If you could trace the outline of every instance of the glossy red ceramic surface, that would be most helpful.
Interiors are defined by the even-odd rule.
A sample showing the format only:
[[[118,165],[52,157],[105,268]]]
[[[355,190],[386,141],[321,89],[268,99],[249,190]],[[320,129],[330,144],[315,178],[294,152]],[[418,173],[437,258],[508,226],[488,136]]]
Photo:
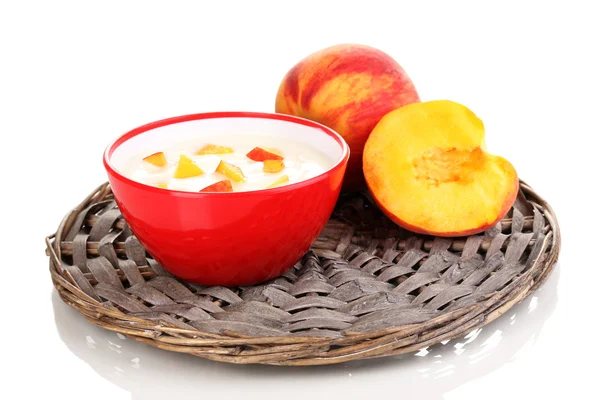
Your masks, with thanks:
[[[133,232],[148,251],[164,268],[174,275],[188,281],[204,285],[248,285],[276,277],[299,261],[319,234],[330,216],[339,194],[349,154],[348,146],[340,136],[330,129],[314,122],[286,115],[242,112],[220,112],[188,115],[155,122],[135,129],[125,134],[107,147],[104,156],[104,163],[118,206]],[[230,193],[194,193],[162,189],[138,183],[123,176],[111,164],[111,154],[124,142],[147,131],[172,124],[201,119],[228,119],[238,117],[281,120],[316,128],[324,135],[329,135],[339,144],[341,157],[328,171],[311,179],[277,188],[254,191]]]

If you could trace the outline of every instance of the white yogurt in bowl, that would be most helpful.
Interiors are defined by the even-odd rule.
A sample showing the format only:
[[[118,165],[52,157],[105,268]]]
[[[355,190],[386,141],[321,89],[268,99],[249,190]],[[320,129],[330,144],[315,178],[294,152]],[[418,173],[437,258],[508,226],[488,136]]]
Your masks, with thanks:
[[[193,139],[175,143],[162,149],[167,162],[165,166],[158,167],[142,159],[150,154],[142,153],[132,155],[129,161],[121,169],[122,174],[135,181],[146,184],[155,186],[159,185],[168,189],[197,192],[210,185],[229,178],[222,174],[215,171],[221,160],[240,168],[245,176],[244,180],[240,182],[230,179],[234,191],[244,191],[266,189],[284,175],[288,177],[287,184],[303,181],[319,175],[332,166],[334,162],[327,155],[305,143],[288,139],[254,135],[229,135],[216,137],[204,136],[198,139]],[[253,161],[245,155],[256,147],[267,149],[277,149],[283,158],[284,168],[279,172],[263,172],[264,163],[260,161]],[[202,175],[179,179],[175,177],[175,172],[182,154],[188,157],[203,171]],[[210,144],[232,148],[232,153],[197,155],[198,150]]]
[[[229,178],[215,171],[221,160],[240,168],[244,175],[243,181],[230,180],[234,192],[266,189],[279,179],[279,186],[304,181],[323,174],[337,164],[343,156],[339,145],[333,137],[322,135],[318,129],[277,119],[262,119],[238,117],[194,120],[156,127],[129,138],[118,146],[111,155],[111,163],[123,176],[140,183],[179,191],[198,192],[210,185]],[[263,162],[252,160],[245,155],[256,147],[267,149],[275,149],[283,156],[284,169],[278,172],[263,172]],[[181,179],[174,177],[181,155],[187,156],[204,172],[200,175]],[[197,155],[196,153],[206,145],[226,146],[232,149],[234,153]],[[158,152],[163,152],[167,163],[159,168],[142,159]],[[280,183],[283,177],[289,178],[286,182]]]

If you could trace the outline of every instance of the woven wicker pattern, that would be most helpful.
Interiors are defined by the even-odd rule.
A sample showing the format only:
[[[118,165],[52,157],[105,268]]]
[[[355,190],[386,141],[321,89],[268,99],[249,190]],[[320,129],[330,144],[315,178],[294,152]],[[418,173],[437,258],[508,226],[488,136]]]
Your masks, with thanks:
[[[491,321],[522,300],[546,280],[556,262],[560,245],[560,236],[555,217],[548,204],[522,182],[520,195],[508,218],[483,234],[453,239],[417,235],[399,228],[380,213],[364,194],[342,197],[329,223],[311,249],[295,267],[272,281],[254,286],[233,288],[196,286],[176,280],[148,255],[122,218],[107,184],[102,185],[65,217],[55,234],[46,239],[52,279],[62,299],[96,324],[160,348],[227,362],[290,365],[326,364],[411,352],[432,344],[462,335]]]

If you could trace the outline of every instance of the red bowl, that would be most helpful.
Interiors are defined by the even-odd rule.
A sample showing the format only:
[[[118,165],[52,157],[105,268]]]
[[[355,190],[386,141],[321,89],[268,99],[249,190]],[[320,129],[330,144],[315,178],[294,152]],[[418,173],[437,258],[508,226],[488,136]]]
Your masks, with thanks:
[[[132,231],[152,256],[168,271],[179,278],[198,284],[231,286],[253,284],[273,278],[281,274],[298,262],[322,230],[331,214],[338,198],[349,155],[349,149],[342,137],[332,130],[315,122],[287,115],[249,112],[216,112],[181,116],[150,123],[124,134],[108,146],[104,154],[104,163],[112,190],[119,208]],[[331,158],[333,166],[323,173],[310,179],[271,189],[228,193],[200,193],[161,189],[131,180],[120,173],[118,166],[140,152],[148,154],[161,150],[167,143],[204,135],[227,134],[228,132],[266,135],[287,138],[303,142],[321,150]]]

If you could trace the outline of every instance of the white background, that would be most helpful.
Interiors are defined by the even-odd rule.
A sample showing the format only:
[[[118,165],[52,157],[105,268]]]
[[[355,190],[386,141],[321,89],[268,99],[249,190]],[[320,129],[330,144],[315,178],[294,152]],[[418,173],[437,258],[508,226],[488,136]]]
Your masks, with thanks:
[[[1,258],[2,262],[1,374],[0,398],[46,397],[68,399],[170,399],[186,396],[226,399],[241,394],[246,398],[317,399],[380,397],[435,399],[486,399],[566,397],[582,399],[598,398],[597,293],[600,266],[598,260],[598,146],[600,109],[598,13],[593,8],[595,1],[516,1],[488,2],[281,1],[253,2],[14,1],[0,3],[0,147],[2,198]],[[277,87],[284,73],[304,56],[323,47],[344,42],[366,43],[389,53],[400,62],[412,78],[423,100],[446,98],[467,104],[486,123],[488,149],[511,160],[521,177],[551,202],[558,216],[564,239],[558,270],[538,293],[473,337],[429,348],[430,353],[321,368],[289,369],[255,366],[232,366],[157,350],[95,327],[60,302],[51,285],[43,243],[44,236],[54,231],[64,214],[106,178],[100,159],[106,143],[125,131],[151,121],[181,114],[217,110],[273,111]]]

